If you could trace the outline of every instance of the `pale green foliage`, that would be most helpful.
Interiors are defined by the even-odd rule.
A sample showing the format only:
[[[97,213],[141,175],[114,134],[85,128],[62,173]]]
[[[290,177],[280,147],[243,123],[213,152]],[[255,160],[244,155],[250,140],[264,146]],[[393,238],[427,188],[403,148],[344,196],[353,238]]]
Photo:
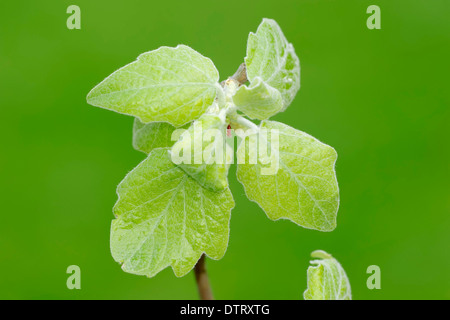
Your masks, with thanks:
[[[171,147],[178,139],[183,130],[177,130],[177,128],[170,124],[165,122],[153,122],[146,124],[142,123],[139,119],[135,118],[133,128],[133,147],[137,150],[141,151],[147,154],[151,152],[155,148],[167,147]],[[184,125],[183,129],[187,129]]]
[[[111,236],[111,251],[115,260],[121,263],[123,270],[132,273],[151,277],[168,266],[172,266],[176,276],[183,276],[191,270],[203,252],[213,259],[220,259],[225,253],[228,242],[230,213],[235,204],[228,188],[221,192],[211,192],[202,187],[182,170],[172,163],[168,154],[168,148],[160,148],[152,151],[147,158],[125,177],[118,187],[117,192],[119,198],[114,207],[114,212],[116,219],[112,221]]]
[[[262,120],[267,119],[279,112],[283,107],[283,100],[279,91],[268,85],[257,76],[250,87],[245,86],[241,86],[233,97],[233,101],[238,109],[244,113],[250,118]]]
[[[213,103],[218,89],[217,84],[219,75],[212,61],[187,46],[180,45],[175,48],[165,47],[140,55],[137,60],[116,71],[104,80],[89,93],[87,99],[90,104],[122,113],[132,115],[140,119],[144,123],[156,121],[168,122],[176,126],[180,126],[197,118]]]
[[[204,114],[189,127],[181,136],[171,149],[171,153],[182,154],[189,151],[190,155],[184,163],[177,163],[179,167],[196,180],[200,185],[213,191],[219,191],[225,189],[228,185],[227,177],[233,150],[225,150],[229,147],[226,141],[226,133],[225,135],[226,126],[225,121],[215,114]],[[216,150],[219,149],[219,151],[216,158]],[[217,136],[213,135],[216,133],[220,134]]]
[[[313,266],[308,267],[307,274],[307,282],[308,287],[304,294],[304,300],[352,300],[350,282],[344,270],[338,261],[329,254],[321,250],[317,250],[310,255],[314,258],[318,258],[321,260],[313,260],[310,262]]]
[[[331,232],[336,226],[336,217],[339,204],[339,193],[334,167],[337,155],[333,148],[302,132],[281,123],[265,120],[289,107],[300,87],[300,64],[293,47],[286,39],[275,20],[263,19],[256,32],[249,35],[245,63],[234,76],[219,84],[219,75],[212,61],[187,46],[163,47],[140,55],[137,60],[116,71],[91,90],[86,100],[92,105],[134,116],[133,147],[149,155],[119,183],[117,191],[119,198],[114,207],[115,218],[111,228],[111,251],[115,260],[121,263],[124,271],[151,277],[170,265],[178,277],[189,272],[203,253],[214,259],[224,256],[228,243],[230,214],[234,203],[228,184],[228,169],[234,157],[233,151],[227,143],[234,139],[225,135],[228,124],[233,129],[251,129],[256,130],[237,147],[237,178],[244,186],[247,197],[260,205],[270,219],[289,219],[302,227]],[[250,149],[244,141],[259,137],[260,145],[269,147],[268,155],[256,154],[260,148]],[[263,129],[279,129],[279,153],[275,152],[277,140],[270,134],[265,138],[260,135]],[[335,260],[328,256],[317,268],[323,276]],[[258,161],[241,165],[239,159],[255,156]],[[241,114],[254,119],[263,120],[259,127]],[[266,160],[278,168],[270,174]],[[220,137],[211,134],[211,128],[221,133]],[[311,268],[311,279],[320,279]],[[197,136],[195,128],[201,124],[201,133]],[[318,293],[312,291],[307,295],[315,297]],[[222,150],[220,157],[217,150]],[[333,285],[327,280],[326,285]]]
[[[261,168],[267,166],[260,163],[254,164],[238,164],[237,173],[238,180],[243,184],[248,198],[258,203],[271,220],[288,219],[304,227],[324,231],[332,231],[336,225],[336,218],[339,202],[339,193],[334,167],[337,155],[334,149],[309,135],[279,122],[271,121],[262,121],[261,128],[279,130],[279,169],[275,175],[261,175]],[[238,148],[238,158],[249,152],[247,144],[241,143]],[[269,151],[271,148],[271,135],[268,134],[267,139]]]
[[[274,20],[268,19],[264,19],[258,28],[256,34],[250,32],[247,45],[247,54],[245,61],[247,68],[247,75],[251,84],[256,77],[260,77],[267,84],[280,91],[284,101],[284,105],[283,110],[287,108],[291,103],[300,87],[300,63],[292,44],[288,43],[283,33],[278,25]]]

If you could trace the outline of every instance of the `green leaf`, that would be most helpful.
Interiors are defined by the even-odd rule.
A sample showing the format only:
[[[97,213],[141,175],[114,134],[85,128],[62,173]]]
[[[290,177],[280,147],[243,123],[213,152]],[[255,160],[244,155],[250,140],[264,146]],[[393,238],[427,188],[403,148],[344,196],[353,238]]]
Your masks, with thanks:
[[[225,189],[228,185],[228,170],[232,160],[233,152],[226,142],[226,121],[216,114],[204,114],[189,127],[181,136],[171,149],[172,161],[174,162],[201,185],[206,188],[213,191],[219,191]]]
[[[283,107],[283,100],[279,91],[262,81],[260,77],[256,77],[253,81],[251,87],[243,86],[239,87],[239,88],[233,97],[233,101],[238,109],[244,113],[250,118],[262,120],[267,119],[272,116],[281,111]]]
[[[260,130],[277,130],[279,148],[276,148],[275,134],[268,134],[265,140],[260,136],[260,144],[267,145],[271,156],[271,164],[263,157],[259,156],[256,164],[250,164],[250,158],[258,151],[254,148],[250,148],[249,138],[245,139],[245,143],[240,143],[237,153],[238,160],[237,177],[244,186],[248,199],[257,202],[271,220],[288,219],[303,227],[323,231],[332,231],[336,226],[336,219],[339,203],[339,194],[335,171],[335,163],[337,155],[334,149],[309,135],[284,124],[273,121],[261,121]],[[264,173],[270,166],[279,168],[275,174]],[[248,156],[249,160],[242,163]]]
[[[310,262],[313,266],[308,267],[307,274],[307,279],[308,285],[307,289],[304,293],[304,300],[351,300],[352,298],[349,280],[344,270],[338,261],[329,254],[322,250],[318,250],[311,253],[311,257],[323,259],[321,260],[314,260]]]
[[[184,126],[177,131],[176,132],[177,128],[168,123],[164,122],[153,122],[146,124],[142,123],[139,119],[135,118],[133,129],[133,146],[136,150],[141,151],[147,154],[156,148],[170,147],[176,142],[183,131],[182,129],[186,129],[188,126]]]
[[[228,245],[230,212],[234,206],[234,202],[230,190],[226,189],[222,192],[212,192],[203,188],[182,170],[172,163],[168,154],[168,148],[160,148],[152,151],[147,158],[131,171],[119,185],[117,191],[119,198],[114,207],[114,211],[116,218],[112,223],[111,232],[111,251],[115,260],[121,264],[124,271],[135,274],[151,277],[167,267],[172,265],[175,275],[179,277],[188,273],[203,253],[214,259],[220,259],[224,254]]]
[[[212,104],[216,96],[217,90],[221,90],[218,85],[219,74],[211,60],[203,56],[187,46],[180,45],[175,48],[165,47],[140,55],[136,61],[129,64],[118,70],[105,79],[88,94],[87,101],[92,105],[112,110],[117,112],[135,116],[145,123],[152,122],[168,122],[176,126],[180,126],[197,118]]]
[[[292,44],[288,43],[283,33],[278,25],[274,20],[268,19],[263,19],[257,30],[256,34],[250,32],[247,45],[247,55],[245,59],[247,70],[247,77],[252,84],[256,77],[259,77],[269,85],[280,91],[284,101],[283,111],[287,108],[294,98],[300,87],[300,63]]]

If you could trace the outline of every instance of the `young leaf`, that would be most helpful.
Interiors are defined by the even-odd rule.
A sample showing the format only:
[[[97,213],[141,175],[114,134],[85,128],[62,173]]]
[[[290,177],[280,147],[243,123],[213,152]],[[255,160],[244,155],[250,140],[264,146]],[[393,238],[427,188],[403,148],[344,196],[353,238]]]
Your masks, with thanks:
[[[244,113],[250,118],[262,120],[267,119],[272,116],[281,111],[283,107],[283,100],[279,91],[262,81],[260,77],[256,77],[253,81],[250,87],[244,85],[239,88],[233,97],[233,101],[238,109]]]
[[[172,163],[168,154],[168,148],[160,148],[152,151],[147,158],[128,174],[118,187],[117,191],[119,198],[114,207],[114,211],[116,218],[112,223],[111,232],[111,251],[115,260],[121,263],[124,271],[140,275],[153,276],[168,266],[172,266],[175,275],[179,277],[189,273],[203,252],[213,259],[220,259],[224,254],[228,245],[230,212],[234,205],[234,201],[228,188],[221,192],[212,192],[203,188],[182,170]]]
[[[172,161],[174,162],[201,185],[206,188],[213,191],[219,191],[224,189],[229,185],[227,180],[228,170],[233,156],[233,152],[226,142],[226,121],[215,114],[204,114],[189,127],[181,136],[171,149]]]
[[[140,55],[137,60],[116,71],[100,83],[88,94],[87,101],[92,105],[135,116],[145,123],[158,121],[163,122],[168,122],[176,126],[180,126],[197,118],[214,102],[217,90],[221,90],[218,85],[219,74],[211,60],[203,56],[194,50],[184,45],[180,45],[175,48],[165,47]]]
[[[269,165],[263,165],[261,156],[255,165],[248,162],[241,164],[246,155],[257,151],[249,149],[248,143],[241,142],[238,148],[238,161],[237,176],[239,181],[243,184],[247,197],[258,204],[266,213],[271,220],[288,219],[303,227],[323,231],[332,231],[336,226],[336,217],[339,204],[339,192],[334,168],[337,155],[334,149],[309,135],[284,124],[273,121],[262,121],[259,129],[277,130],[279,141],[279,148],[274,148],[271,134],[267,134],[267,141],[260,141],[263,145],[267,144],[269,150],[267,154],[277,154],[278,168],[275,174],[261,174],[263,168]]]
[[[278,24],[274,20],[268,19],[263,19],[257,30],[256,34],[250,32],[247,45],[247,55],[245,59],[247,70],[247,76],[251,84],[256,77],[260,77],[267,84],[280,91],[284,101],[284,105],[282,111],[286,109],[292,101],[300,87],[300,63],[292,44],[288,43]]]
[[[138,119],[136,117],[133,126],[133,146],[136,150],[141,151],[147,154],[156,148],[170,147],[177,141],[183,130],[178,130],[172,138],[172,134],[178,129],[171,124],[164,122],[153,122],[146,124],[143,123]],[[186,126],[184,126],[179,129],[186,129]]]
[[[352,298],[349,280],[344,270],[338,261],[329,254],[321,250],[316,250],[310,255],[313,257],[323,259],[321,260],[314,260],[310,262],[313,266],[308,267],[307,276],[308,287],[304,294],[304,300],[351,300]]]

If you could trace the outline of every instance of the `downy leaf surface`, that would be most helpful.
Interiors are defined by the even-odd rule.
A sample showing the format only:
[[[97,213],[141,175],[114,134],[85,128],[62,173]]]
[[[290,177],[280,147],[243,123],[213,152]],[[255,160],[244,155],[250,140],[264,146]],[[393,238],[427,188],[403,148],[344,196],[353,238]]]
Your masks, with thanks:
[[[279,154],[274,161],[278,161],[278,169],[275,174],[261,174],[269,164],[264,164],[261,157],[257,155],[257,164],[252,164],[247,161],[243,164],[243,158],[251,158],[250,154],[259,151],[254,148],[250,148],[247,139],[240,143],[237,152],[238,161],[237,174],[238,180],[243,184],[247,197],[258,204],[271,220],[288,219],[303,227],[323,231],[332,231],[336,226],[336,219],[339,203],[339,191],[335,171],[336,151],[331,147],[323,143],[311,136],[282,123],[267,120],[261,122],[260,129],[277,130],[279,147],[277,153],[273,145],[272,136],[269,131],[266,141],[259,141],[268,146],[267,154]]]
[[[239,88],[233,97],[233,101],[237,108],[252,119],[257,119],[262,120],[267,119],[281,111],[283,107],[283,100],[279,91],[264,82],[260,77],[256,77],[250,87],[244,85],[239,87]]]
[[[215,114],[204,114],[189,127],[181,136],[171,149],[172,159],[174,161],[174,154],[185,156],[185,152],[190,153],[183,160],[183,162],[176,161],[174,162],[201,185],[206,188],[213,191],[219,191],[228,187],[228,170],[232,161],[233,153],[226,141],[226,121]]]
[[[310,262],[313,266],[308,267],[307,274],[307,289],[304,293],[304,300],[352,300],[350,282],[344,270],[338,261],[329,254],[321,250],[316,250],[310,255],[314,258],[318,258],[317,260],[313,260]]]
[[[121,263],[124,271],[135,274],[151,277],[170,265],[177,277],[183,276],[192,269],[200,257],[204,253],[213,259],[220,259],[224,254],[228,244],[230,213],[234,205],[234,201],[228,188],[221,192],[213,192],[206,189],[201,186],[181,169],[172,163],[167,148],[159,148],[152,151],[147,158],[131,171],[119,185],[117,191],[119,198],[114,207],[114,212],[116,219],[112,221],[111,234],[111,249],[112,255],[117,262]]]
[[[133,147],[137,150],[149,154],[153,149],[158,148],[170,147],[176,142],[183,131],[181,129],[185,129],[189,126],[186,125],[180,128],[177,128],[170,124],[166,122],[151,122],[147,124],[142,123],[139,119],[135,118],[133,126]],[[175,130],[180,129],[179,131]]]
[[[213,102],[216,96],[217,90],[221,90],[218,84],[219,74],[212,61],[189,47],[182,44],[174,48],[164,47],[140,55],[137,60],[116,71],[91,90],[87,97],[87,101],[92,105],[137,117],[144,123],[153,122],[168,122],[178,127],[199,117]]]
[[[286,109],[291,103],[300,87],[300,63],[293,46],[286,39],[279,25],[273,19],[264,19],[259,26],[256,33],[250,33],[247,44],[247,55],[245,59],[247,70],[247,77],[252,85],[256,77],[260,77],[265,83],[278,90],[281,94],[283,98],[284,104],[282,111]]]

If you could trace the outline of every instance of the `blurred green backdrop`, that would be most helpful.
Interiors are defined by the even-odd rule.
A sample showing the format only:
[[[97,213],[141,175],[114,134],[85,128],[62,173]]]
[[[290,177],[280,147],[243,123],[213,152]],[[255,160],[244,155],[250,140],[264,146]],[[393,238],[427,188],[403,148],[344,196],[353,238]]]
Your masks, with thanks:
[[[276,19],[301,59],[302,87],[290,108],[274,118],[302,130],[335,147],[338,152],[337,172],[341,193],[341,203],[336,231],[327,233],[303,229],[287,221],[271,222],[254,202],[247,201],[232,169],[230,177],[237,207],[232,212],[230,243],[223,260],[207,262],[216,299],[301,299],[306,286],[306,271],[311,250],[320,249],[329,251],[342,263],[350,278],[354,299],[450,299],[449,136],[450,4],[448,0],[393,0],[201,1],[54,1],[44,0],[19,2],[2,1],[0,5],[0,90],[2,151],[0,157],[1,188],[0,259],[0,299],[197,299],[197,293],[193,274],[177,279],[170,268],[150,279],[124,273],[109,253],[109,231],[116,186],[145,156],[131,147],[132,118],[87,105],[85,98],[91,88],[116,69],[132,61],[141,53],[162,46],[189,45],[215,62],[223,79],[232,74],[243,60],[248,32],[255,31],[263,16]],[[382,30],[368,30],[366,9],[371,3],[381,6]],[[72,4],[80,5],[82,30],[68,30],[66,8]],[[81,290],[68,290],[66,268],[73,263],[81,267]],[[373,263],[381,267],[381,290],[368,290],[366,268]]]

